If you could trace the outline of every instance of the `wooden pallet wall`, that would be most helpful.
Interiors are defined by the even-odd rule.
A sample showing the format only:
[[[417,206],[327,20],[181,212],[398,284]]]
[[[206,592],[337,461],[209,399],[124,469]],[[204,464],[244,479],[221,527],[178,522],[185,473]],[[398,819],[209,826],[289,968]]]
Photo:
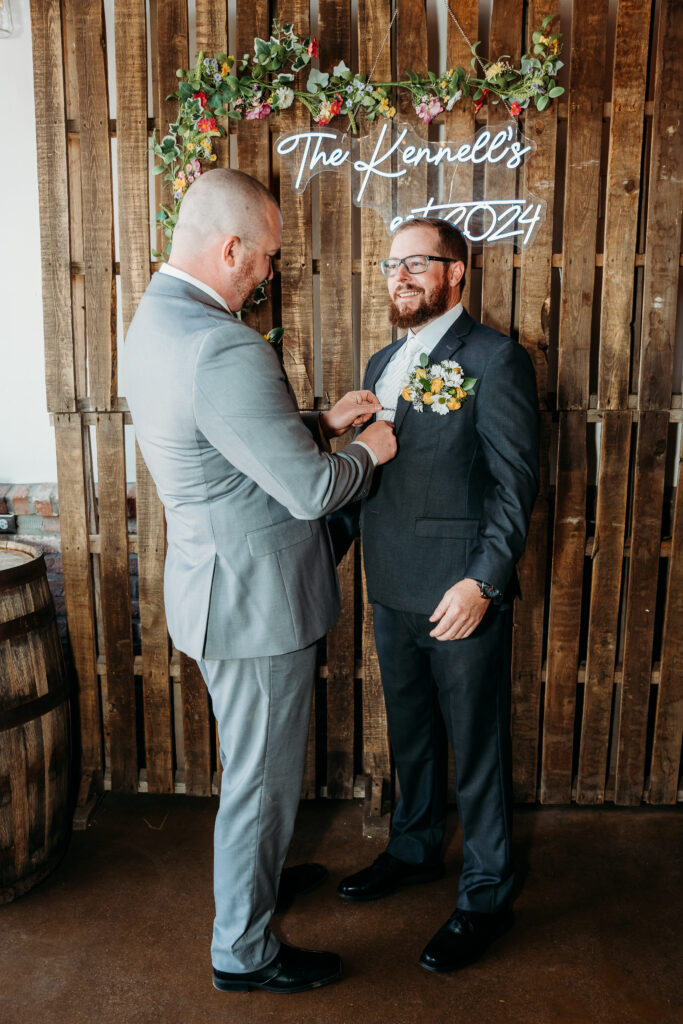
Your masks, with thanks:
[[[681,228],[681,15],[679,0],[573,0],[563,24],[568,94],[541,114],[530,108],[521,119],[537,148],[519,182],[547,203],[547,218],[528,252],[501,245],[474,254],[464,301],[488,323],[517,335],[535,363],[541,411],[541,487],[520,572],[524,598],[516,606],[513,665],[513,746],[516,797],[550,803],[673,803],[681,799],[681,744],[683,731],[683,500],[675,472],[681,456],[681,382],[675,347]],[[275,18],[293,22],[298,35],[319,34],[322,69],[340,61],[369,72],[397,6],[397,24],[377,62],[376,79],[429,66],[430,29],[424,0],[297,0],[233,5],[224,0],[116,0],[104,10],[101,0],[31,0],[41,224],[47,396],[56,434],[67,618],[79,685],[82,770],[80,815],[98,788],[208,795],[219,785],[215,732],[205,689],[194,662],[170,649],[163,609],[164,518],[151,478],[137,452],[137,534],[127,535],[124,432],[131,419],[117,383],[117,347],[154,269],[150,226],[161,195],[158,177],[150,186],[148,140],[153,127],[164,132],[175,107],[166,98],[197,49],[244,53]],[[354,211],[347,179],[327,174],[297,197],[281,175],[272,140],[283,130],[309,123],[304,111],[292,109],[277,120],[236,124],[218,149],[219,165],[237,165],[269,185],[280,200],[286,229],[271,299],[251,321],[263,332],[276,321],[285,325],[285,363],[302,408],[321,408],[355,386],[369,356],[390,340],[384,284],[376,265],[387,249],[386,229],[374,210]],[[360,554],[352,549],[339,569],[345,609],[322,647],[303,795],[367,798],[366,830],[379,829],[390,792],[391,762],[370,607],[364,602]],[[482,52],[518,58],[544,16],[558,7],[549,0],[493,0]],[[444,137],[458,139],[506,116],[503,110],[461,104],[444,117]],[[448,18],[445,41],[448,66],[469,64],[470,55],[459,28]],[[130,560],[137,559],[142,641],[137,651],[131,628]],[[462,0],[452,8],[473,42],[481,30],[479,0]],[[457,187],[467,193],[473,183],[463,168]],[[399,115],[419,126],[403,99]]]

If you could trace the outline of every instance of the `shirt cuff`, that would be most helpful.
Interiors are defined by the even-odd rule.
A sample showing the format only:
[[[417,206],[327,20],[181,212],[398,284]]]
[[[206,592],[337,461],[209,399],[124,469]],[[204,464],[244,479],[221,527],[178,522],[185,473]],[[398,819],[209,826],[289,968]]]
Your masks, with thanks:
[[[378,465],[378,459],[375,453],[371,447],[367,444],[361,440],[355,439],[353,442],[353,444],[361,446],[367,450],[369,454],[374,468]]]

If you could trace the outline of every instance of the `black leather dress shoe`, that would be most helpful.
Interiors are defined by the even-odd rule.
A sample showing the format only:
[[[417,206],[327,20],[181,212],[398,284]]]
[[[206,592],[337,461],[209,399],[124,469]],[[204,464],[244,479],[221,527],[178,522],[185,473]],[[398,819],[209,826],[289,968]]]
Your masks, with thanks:
[[[434,881],[442,876],[444,867],[440,864],[428,865],[410,864],[396,858],[384,851],[369,867],[342,880],[336,890],[341,898],[351,901],[369,901],[385,897],[404,885],[419,884]]]
[[[281,912],[290,906],[295,897],[311,892],[320,886],[329,877],[329,872],[323,865],[316,863],[306,863],[284,868],[281,875],[276,906],[276,911]]]
[[[480,957],[491,942],[509,928],[513,922],[513,915],[508,909],[494,914],[488,914],[460,909],[456,909],[449,919],[436,933],[422,952],[419,962],[426,969],[435,972],[444,972],[453,971],[473,963]]]
[[[282,943],[275,959],[264,967],[252,972],[240,974],[213,970],[213,986],[221,991],[243,992],[256,989],[274,993],[296,993],[324,986],[338,979],[342,973],[342,961],[338,955],[328,952],[307,950]]]

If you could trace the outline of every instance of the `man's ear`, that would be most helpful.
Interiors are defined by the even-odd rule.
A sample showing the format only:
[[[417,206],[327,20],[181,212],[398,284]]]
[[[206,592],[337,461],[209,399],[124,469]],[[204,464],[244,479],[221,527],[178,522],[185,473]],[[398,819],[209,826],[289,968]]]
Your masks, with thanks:
[[[238,236],[227,236],[223,241],[221,248],[221,257],[223,262],[229,267],[234,268],[240,245],[240,240]]]
[[[449,264],[449,284],[452,288],[459,284],[462,279],[465,272],[465,264],[461,261]]]

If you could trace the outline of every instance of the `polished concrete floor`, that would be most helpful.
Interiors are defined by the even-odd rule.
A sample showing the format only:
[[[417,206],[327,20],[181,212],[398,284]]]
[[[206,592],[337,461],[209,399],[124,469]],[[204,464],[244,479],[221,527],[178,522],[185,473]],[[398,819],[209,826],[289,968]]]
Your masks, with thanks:
[[[453,909],[460,859],[460,836],[454,819],[446,856],[447,873],[440,882],[403,891],[366,906],[344,903],[335,896],[336,880],[372,860],[385,844],[362,838],[360,803],[302,804],[289,861],[317,860],[326,864],[332,876],[320,890],[303,897],[273,923],[278,934],[290,943],[339,951],[346,970],[341,982],[316,991],[286,996],[261,993],[217,993],[211,986],[209,947],[212,916],[211,837],[216,800],[180,797],[108,796],[98,806],[88,831],[74,834],[65,859],[50,878],[14,903],[0,907],[0,1021],[7,1024],[201,1024],[205,1022],[303,1024],[611,1024],[680,1024],[683,1020],[683,816],[679,810],[519,808],[515,822],[515,849],[522,882],[515,906],[516,925],[476,965],[453,975],[431,975],[416,964],[423,945]]]

